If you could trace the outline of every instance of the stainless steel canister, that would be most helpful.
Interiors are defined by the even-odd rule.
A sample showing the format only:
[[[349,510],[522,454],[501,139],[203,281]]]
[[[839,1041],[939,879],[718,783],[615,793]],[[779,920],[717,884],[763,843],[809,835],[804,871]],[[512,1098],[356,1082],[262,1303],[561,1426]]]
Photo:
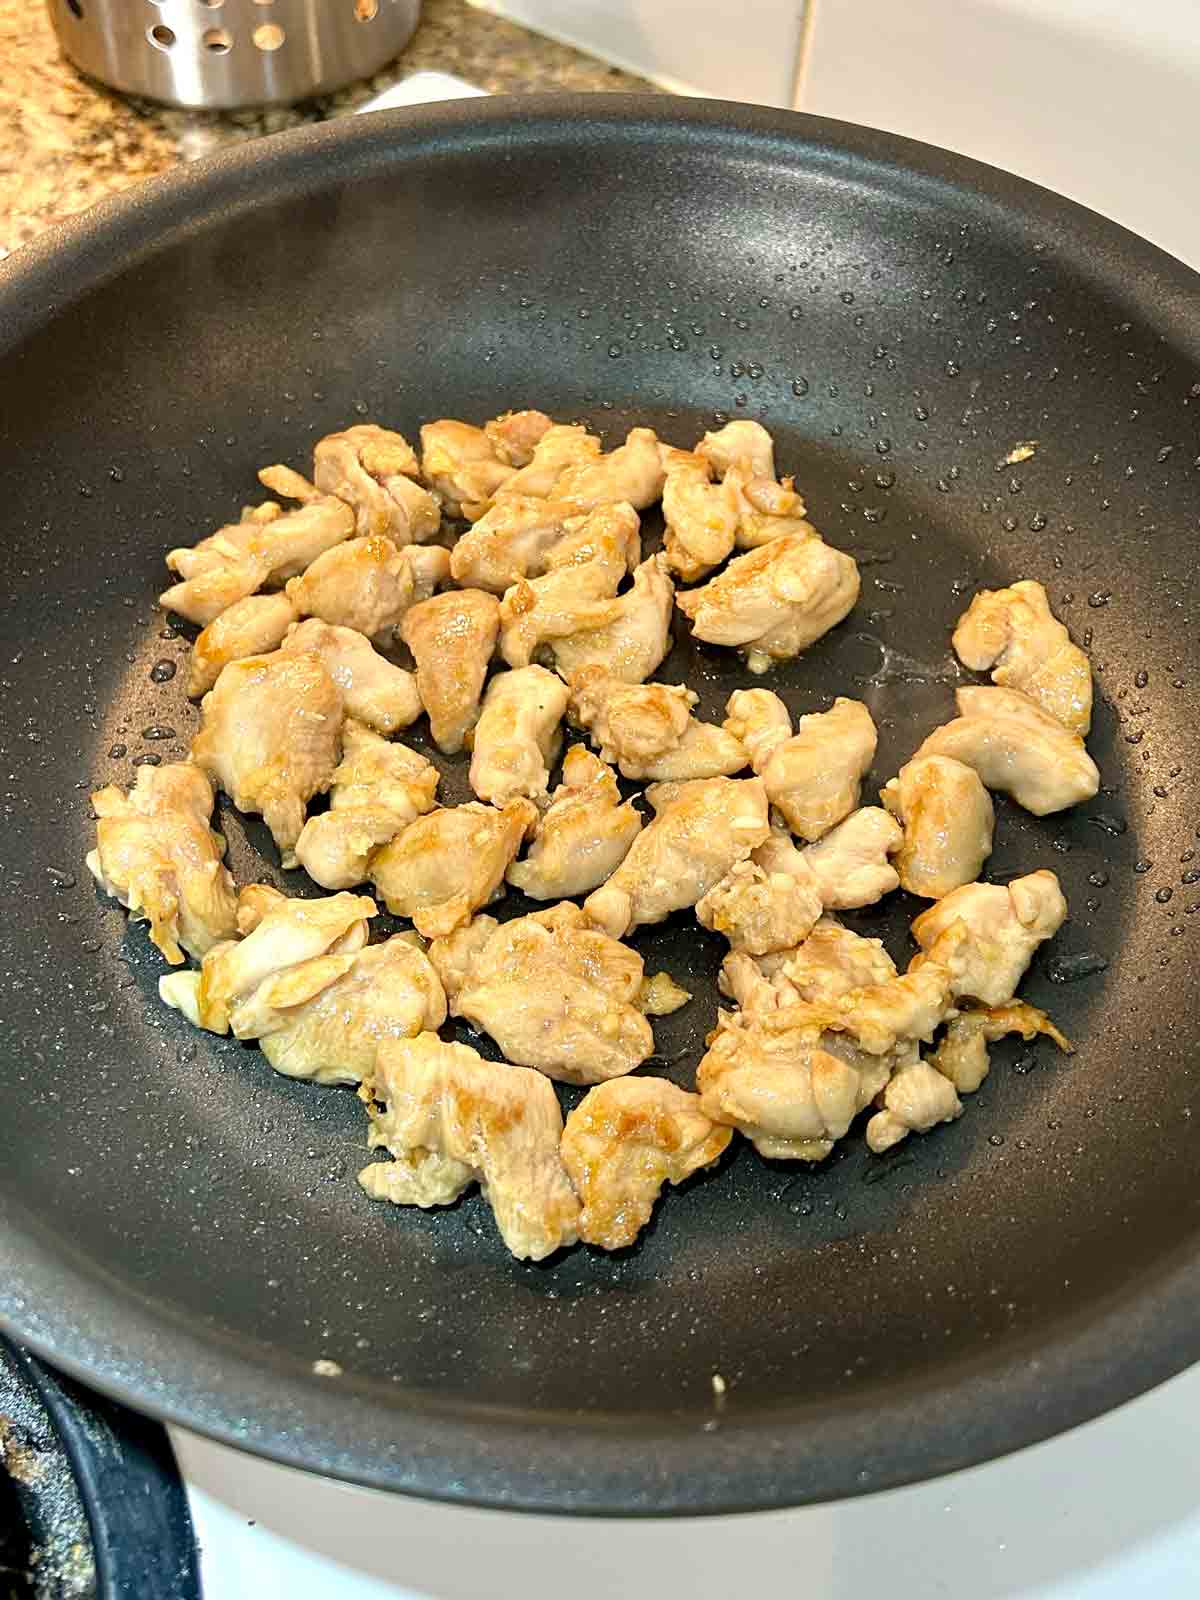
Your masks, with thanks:
[[[51,17],[64,53],[82,71],[116,89],[181,106],[220,109],[289,102],[330,91],[375,72],[401,51],[416,25],[421,0],[48,0]]]

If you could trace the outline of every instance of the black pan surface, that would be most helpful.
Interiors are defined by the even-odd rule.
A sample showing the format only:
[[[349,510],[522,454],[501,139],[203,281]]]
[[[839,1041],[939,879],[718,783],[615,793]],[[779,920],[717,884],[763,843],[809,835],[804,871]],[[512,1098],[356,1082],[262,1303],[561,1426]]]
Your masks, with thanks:
[[[1198,995],[1197,470],[1200,465],[1200,280],[1162,253],[1076,206],[969,161],[858,128],[741,107],[601,97],[489,102],[369,118],[266,140],[133,192],[6,263],[0,278],[3,925],[0,971],[0,1323],[66,1368],[143,1409],[297,1465],[387,1488],[502,1506],[630,1514],[748,1509],[846,1495],[954,1469],[1049,1435],[1130,1397],[1200,1356]],[[815,1171],[764,1163],[747,1147],[664,1204],[638,1247],[615,1258],[581,1249],[538,1267],[509,1260],[478,1197],[435,1215],[374,1206],[356,1188],[364,1125],[354,1095],[284,1080],[253,1050],[197,1034],[156,1002],[157,956],[86,877],[90,789],[182,752],[197,723],[177,673],[188,647],[154,607],[166,548],[197,538],[254,495],[254,470],[361,414],[405,430],[444,413],[477,419],[525,403],[592,422],[612,441],[637,420],[684,444],[723,415],[763,417],[826,535],[863,561],[864,597],[851,619],[775,679],[795,713],[823,706],[835,691],[865,696],[882,729],[873,783],[883,782],[952,704],[951,625],[974,586],[1036,576],[1095,661],[1099,698],[1093,745],[1107,788],[1080,811],[1038,822],[1001,803],[994,873],[1054,866],[1071,900],[1071,922],[1035,963],[1025,990],[1079,1042],[1074,1058],[1006,1047],[962,1119],[877,1161],[854,1136]],[[714,1011],[719,944],[687,917],[639,934],[636,947],[696,991],[696,1002],[657,1029],[671,1075],[687,1084]],[[712,715],[744,673],[682,632],[663,678],[694,683]],[[235,873],[244,881],[276,859],[259,830],[224,811]],[[860,915],[903,958],[913,903]],[[1021,441],[1038,441],[1031,459],[1001,464]]]

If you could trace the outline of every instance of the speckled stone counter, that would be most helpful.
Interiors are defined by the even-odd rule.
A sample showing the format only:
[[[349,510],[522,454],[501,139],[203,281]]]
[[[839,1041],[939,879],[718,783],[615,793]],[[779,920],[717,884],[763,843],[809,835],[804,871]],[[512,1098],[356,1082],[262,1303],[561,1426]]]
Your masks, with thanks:
[[[385,71],[339,94],[292,108],[221,114],[174,110],[111,94],[79,76],[60,56],[51,26],[39,0],[0,0],[0,255],[7,254],[51,224],[132,183],[221,146],[300,124],[347,114],[366,99],[421,69],[453,73],[491,92],[648,90],[641,80],[457,0],[425,0],[423,18],[407,49]]]

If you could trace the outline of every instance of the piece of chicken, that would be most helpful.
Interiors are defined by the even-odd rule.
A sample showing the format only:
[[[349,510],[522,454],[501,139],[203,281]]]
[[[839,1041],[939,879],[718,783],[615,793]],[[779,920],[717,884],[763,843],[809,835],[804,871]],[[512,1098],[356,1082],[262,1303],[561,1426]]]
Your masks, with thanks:
[[[903,826],[903,841],[894,859],[901,885],[910,893],[936,901],[961,885],[975,881],[993,846],[994,809],[991,798],[975,770],[950,757],[933,755],[909,761],[879,793],[885,807]]]
[[[351,888],[367,880],[369,855],[434,806],[439,773],[431,763],[401,744],[382,738],[365,725],[347,717],[343,729],[343,759],[332,775],[330,810],[307,820],[294,849],[298,862],[320,886],[333,890]]]
[[[790,949],[804,939],[823,912],[822,900],[813,881],[786,871],[769,872],[752,858],[738,863],[696,903],[696,916],[701,925],[728,937],[732,951],[759,956]]]
[[[929,952],[942,935],[958,921],[969,931],[965,966],[954,992],[994,1008],[1010,1001],[1038,946],[1059,930],[1069,910],[1055,873],[1043,868],[1004,885],[973,883],[958,888],[920,914],[912,923],[912,933],[923,952]]]
[[[542,667],[533,665],[494,675],[485,694],[474,733],[469,778],[472,789],[481,800],[501,805],[520,795],[541,802],[547,795],[549,772],[561,751],[562,738],[560,725],[567,706],[568,690],[560,677]]]
[[[906,1044],[931,1041],[937,1028],[954,1014],[954,1001],[965,991],[964,980],[972,959],[972,935],[965,921],[956,918],[940,931],[925,951],[914,957],[906,973],[846,991],[828,1002],[827,1026],[849,1035],[860,1049],[880,1057]]]
[[[528,461],[496,491],[497,499],[516,494],[543,499],[550,496],[558,479],[567,468],[595,461],[601,456],[602,441],[581,425],[555,424],[548,428],[536,444]]]
[[[440,545],[406,546],[404,552],[413,580],[413,604],[421,603],[432,597],[434,593],[449,586],[451,579],[449,550]]]
[[[700,1098],[661,1078],[622,1078],[593,1087],[566,1120],[561,1147],[563,1162],[582,1204],[578,1233],[582,1241],[611,1251],[631,1246],[647,1223],[664,1184],[677,1184],[718,1160],[732,1137],[732,1129],[715,1124],[702,1110]]]
[[[664,549],[670,569],[686,582],[695,582],[719,566],[733,550],[739,523],[739,500],[734,484],[712,483],[709,461],[691,452],[672,450],[664,457],[665,479],[662,494],[664,525]]]
[[[284,650],[231,662],[201,703],[201,726],[191,745],[191,759],[227,793],[241,812],[261,813],[278,847],[284,867],[295,865],[294,848],[304,824],[307,801],[327,789],[340,757],[344,702],[341,688],[318,654],[308,651],[288,652]]]
[[[896,969],[880,940],[858,935],[827,914],[822,915],[798,946],[757,958],[743,951],[732,951],[723,962],[719,979],[720,991],[734,999],[745,1013],[771,1012],[802,1001],[818,1003],[828,1001],[856,989],[872,987],[896,977]]]
[[[331,625],[349,628],[387,645],[394,630],[413,603],[415,587],[412,570],[403,553],[390,538],[378,535],[351,539],[320,556],[302,575],[287,582],[286,594],[300,616],[314,616]]]
[[[685,779],[732,775],[749,765],[748,753],[739,740],[721,726],[699,722],[690,712],[699,697],[683,685],[673,686],[655,683],[631,685],[611,675],[604,666],[594,665],[577,670],[571,677],[570,716],[575,723],[588,730],[604,761],[615,763],[625,778],[649,781],[681,781]]]
[[[261,1049],[273,1067],[285,1075],[325,1084],[355,1084],[371,1072],[379,1045],[385,1040],[405,1038],[439,1028],[446,1018],[446,998],[438,975],[412,934],[398,934],[383,943],[358,950],[345,972],[301,1004],[280,1009],[279,1025],[260,1039]]]
[[[761,780],[716,778],[649,786],[644,795],[656,814],[608,881],[588,897],[584,908],[595,925],[619,939],[638,926],[662,921],[673,912],[693,906],[738,862],[746,859],[769,835],[767,796]]]
[[[392,734],[411,725],[421,715],[422,705],[414,675],[392,663],[374,649],[368,639],[353,629],[331,626],[314,616],[291,627],[280,650],[283,656],[311,653],[317,655],[341,691],[345,713],[382,734]]]
[[[501,607],[501,653],[511,667],[527,666],[549,641],[609,623],[621,613],[614,597],[627,573],[637,566],[641,558],[638,515],[629,504],[615,503],[567,520],[563,536],[546,555],[546,573],[534,579],[520,579],[506,591]]]
[[[506,412],[488,422],[483,427],[496,459],[515,468],[525,468],[530,464],[541,441],[554,427],[552,419],[545,413],[535,409]]]
[[[401,635],[416,661],[416,682],[419,698],[429,715],[431,735],[441,751],[449,755],[462,750],[467,733],[475,726],[488,667],[494,651],[500,624],[500,605],[494,596],[478,589],[450,590],[413,606],[402,620]]]
[[[1052,614],[1044,587],[1037,581],[1022,580],[1006,588],[978,593],[954,629],[953,645],[963,665],[977,672],[990,669],[993,683],[1025,692],[1042,709],[1080,737],[1089,733],[1093,694],[1090,664],[1083,650],[1071,642],[1067,628]]]
[[[512,862],[507,872],[507,881],[534,900],[554,900],[585,894],[602,884],[623,860],[641,829],[642,818],[632,803],[623,803],[613,771],[582,745],[571,746],[564,759],[561,785],[554,792],[552,804],[541,818],[526,859]]]
[[[350,969],[355,957],[367,942],[369,919],[378,913],[371,897],[343,894],[317,899],[290,898],[263,884],[244,888],[238,898],[238,925],[245,937],[215,945],[204,957],[200,970],[170,973],[159,980],[160,997],[195,1025],[222,1035],[232,1030],[238,1038],[256,1038],[280,1026],[280,1014],[305,1003]]]
[[[611,675],[627,683],[643,683],[658,667],[670,648],[674,587],[667,573],[665,558],[660,552],[644,561],[634,570],[632,587],[609,603],[607,621],[550,641],[557,671],[568,681],[584,666],[603,665]]]
[[[443,419],[423,425],[420,430],[422,475],[451,515],[476,516],[517,469],[498,457],[486,430],[456,420]]]
[[[665,477],[657,436],[650,428],[638,427],[629,431],[624,443],[609,453],[568,466],[559,476],[551,490],[552,499],[569,502],[576,512],[585,512],[605,503],[628,502],[639,512],[655,503],[661,496]]]
[[[905,1138],[911,1132],[927,1132],[936,1125],[956,1120],[961,1114],[963,1108],[952,1083],[927,1061],[917,1060],[898,1068],[882,1091],[881,1099],[882,1107],[866,1124],[866,1142],[873,1153],[883,1153]]]
[[[1093,797],[1099,790],[1100,774],[1080,738],[1024,694],[1013,689],[973,686],[956,691],[959,717],[933,731],[917,750],[912,761],[935,755],[951,757],[974,769],[986,788],[1006,793],[1033,815],[1047,815]]]
[[[417,482],[420,473],[416,455],[402,435],[373,424],[358,424],[320,439],[314,449],[314,492],[335,496],[353,508],[358,536],[385,535],[398,546],[428,540],[440,529],[441,506],[434,496]],[[275,492],[301,499],[310,498],[302,478],[286,468],[272,467],[259,472],[260,481]]]
[[[528,1069],[485,1062],[466,1045],[445,1043],[429,1032],[410,1040],[388,1041],[380,1047],[374,1072],[360,1090],[371,1119],[370,1145],[388,1149],[398,1160],[368,1165],[358,1176],[367,1194],[402,1204],[431,1205],[451,1203],[472,1181],[479,1181],[507,1248],[519,1259],[540,1260],[578,1239],[579,1204],[560,1156],[562,1117],[553,1087],[546,1078]]]
[[[847,616],[858,598],[860,579],[855,560],[816,537],[795,532],[775,538],[737,558],[708,583],[678,595],[676,604],[692,623],[694,637],[712,643],[737,647],[745,656],[748,669],[756,674],[766,671],[773,661],[794,658]]]
[[[1017,1034],[1027,1042],[1042,1034],[1049,1036],[1064,1053],[1073,1053],[1074,1046],[1056,1027],[1044,1011],[1015,999],[999,1007],[980,1007],[963,1010],[949,1022],[941,1042],[928,1058],[929,1062],[952,1083],[959,1094],[971,1093],[978,1089],[988,1074],[990,1066],[988,1044],[1008,1034]]]
[[[142,766],[128,795],[112,784],[94,793],[90,799],[97,816],[97,847],[86,856],[88,868],[104,892],[117,898],[135,917],[149,922],[151,940],[171,964],[183,963],[186,953],[201,959],[215,944],[235,936],[237,904],[233,879],[223,863],[225,840],[209,826],[215,799],[207,775],[193,764],[171,763],[158,767]]]
[[[475,920],[491,926],[486,940],[477,927],[431,944],[429,956],[443,981],[451,1011],[493,1036],[507,1060],[536,1069],[561,1082],[590,1085],[631,1072],[654,1051],[652,1029],[637,1004],[643,979],[643,963],[637,953],[588,925],[581,909],[568,902],[498,925],[490,917]]]
[[[715,431],[706,432],[696,447],[695,453],[710,464],[716,477],[723,478],[735,466],[743,464],[754,478],[774,479],[776,474],[773,440],[767,429],[758,421],[735,419]]]
[[[877,735],[870,713],[864,703],[838,696],[829,712],[802,715],[793,734],[788,710],[778,695],[766,690],[736,690],[729,698],[724,728],[746,747],[754,770],[763,779],[771,804],[779,810],[792,830],[810,842],[818,839],[857,808],[862,780],[874,757]]]
[[[451,550],[451,571],[455,582],[464,587],[476,587],[501,595],[523,578],[545,572],[550,551],[565,537],[568,523],[579,513],[573,504],[560,499],[513,495],[497,498],[492,507],[463,534]]]
[[[198,699],[213,686],[227,663],[253,655],[266,654],[279,647],[292,624],[298,620],[298,613],[286,593],[253,594],[234,602],[202,630],[192,646],[187,693],[191,698]]]
[[[777,481],[772,437],[760,423],[735,419],[716,432],[707,433],[696,448],[696,454],[710,464],[727,494],[731,495],[736,509],[736,544],[743,549],[755,548],[785,534],[814,537],[817,532],[806,519],[806,506],[790,478]]]
[[[873,904],[899,886],[899,876],[890,858],[901,846],[903,835],[900,827],[886,811],[878,807],[863,807],[858,809],[800,854],[814,877],[824,908],[828,910],[855,909]]]
[[[423,936],[433,938],[451,933],[500,892],[505,872],[537,821],[537,808],[523,797],[510,802],[500,810],[475,802],[455,807],[437,809],[417,819],[369,859],[369,875],[392,914],[410,918]]]

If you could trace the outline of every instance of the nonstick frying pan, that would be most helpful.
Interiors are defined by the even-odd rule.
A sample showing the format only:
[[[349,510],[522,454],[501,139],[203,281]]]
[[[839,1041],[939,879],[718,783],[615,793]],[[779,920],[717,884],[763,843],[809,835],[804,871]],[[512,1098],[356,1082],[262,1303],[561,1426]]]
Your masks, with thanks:
[[[324,126],[239,149],[98,209],[6,264],[0,282],[4,930],[0,983],[0,1322],[47,1357],[136,1406],[284,1461],[385,1488],[502,1506],[630,1514],[748,1509],[846,1495],[952,1470],[1051,1434],[1136,1394],[1200,1355],[1200,1129],[1196,762],[1200,280],[1152,247],[1072,204],[972,162],[856,127],[725,105],[598,97],[488,102]],[[354,1095],[282,1079],[255,1050],[195,1033],[156,1001],[157,957],[86,877],[90,788],[183,752],[196,723],[177,672],[189,645],[154,607],[166,548],[198,537],[252,496],[260,463],[304,459],[313,438],[362,415],[405,430],[445,413],[477,419],[526,403],[594,423],[613,441],[637,420],[684,444],[722,415],[763,417],[827,537],[862,561],[865,592],[853,618],[772,679],[798,714],[842,691],[868,699],[882,732],[872,785],[882,783],[952,706],[951,625],[975,586],[1035,576],[1093,657],[1099,693],[1093,744],[1106,788],[1089,806],[1039,821],[1001,803],[992,876],[1052,865],[1070,897],[1071,921],[1036,961],[1025,989],[1079,1044],[1073,1058],[1005,1045],[962,1119],[877,1160],[853,1136],[816,1169],[763,1162],[746,1146],[663,1203],[638,1247],[615,1257],[579,1249],[538,1267],[509,1260],[479,1197],[436,1215],[373,1205],[356,1188],[364,1123]],[[633,941],[697,995],[657,1030],[662,1069],[687,1084],[714,1014],[721,942],[681,916]],[[709,716],[746,676],[727,653],[692,645],[683,627],[662,678],[693,683]],[[236,876],[284,879],[262,830],[223,810]],[[853,917],[904,958],[912,902]]]

